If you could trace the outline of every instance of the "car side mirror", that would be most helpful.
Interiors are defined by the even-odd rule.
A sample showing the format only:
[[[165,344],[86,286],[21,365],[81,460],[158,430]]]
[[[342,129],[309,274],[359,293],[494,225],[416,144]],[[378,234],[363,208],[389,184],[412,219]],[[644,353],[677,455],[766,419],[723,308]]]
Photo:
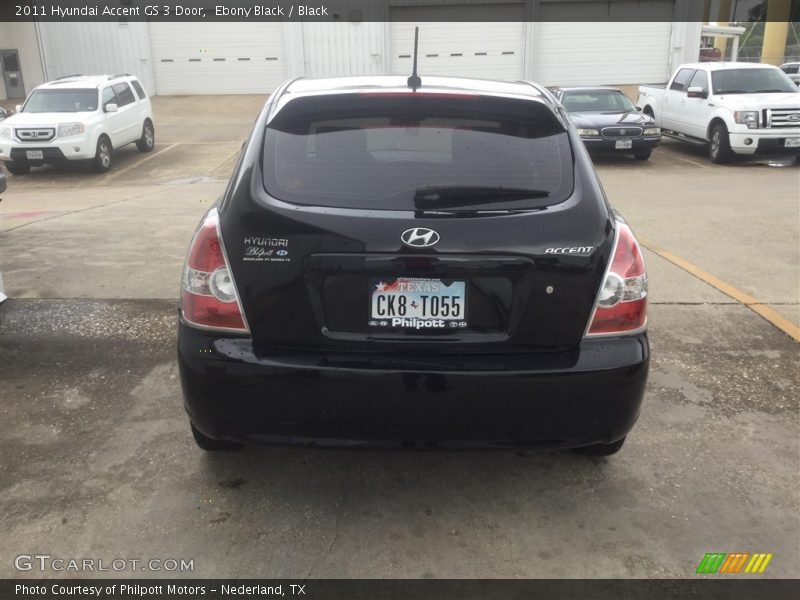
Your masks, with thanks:
[[[708,98],[708,93],[704,88],[697,86],[693,86],[688,88],[687,93],[687,97],[692,98]]]
[[[7,188],[7,181],[4,169],[0,167],[0,193],[5,192]]]
[[[113,113],[117,112],[119,108],[117,104],[115,103],[110,103],[105,106],[104,111],[108,113]]]
[[[21,110],[22,109],[22,105],[18,104],[15,108],[15,113],[19,113]]]

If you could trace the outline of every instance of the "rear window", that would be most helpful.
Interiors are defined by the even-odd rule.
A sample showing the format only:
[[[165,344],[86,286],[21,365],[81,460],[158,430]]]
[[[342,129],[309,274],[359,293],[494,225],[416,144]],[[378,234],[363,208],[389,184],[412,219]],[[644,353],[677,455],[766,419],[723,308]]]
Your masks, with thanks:
[[[379,210],[414,210],[416,197],[424,187],[537,190],[537,195],[488,202],[464,200],[458,207],[483,209],[530,208],[560,203],[573,192],[573,167],[570,141],[564,127],[547,106],[528,100],[453,94],[348,94],[301,98],[290,101],[271,121],[266,132],[264,154],[264,182],[266,190],[276,198],[296,204]]]

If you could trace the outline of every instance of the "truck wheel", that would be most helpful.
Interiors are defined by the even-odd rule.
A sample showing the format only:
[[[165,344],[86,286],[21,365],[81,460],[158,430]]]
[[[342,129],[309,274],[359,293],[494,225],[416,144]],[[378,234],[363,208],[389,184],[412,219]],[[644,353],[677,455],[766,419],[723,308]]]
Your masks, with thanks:
[[[151,121],[148,119],[143,123],[142,133],[142,137],[136,141],[136,146],[139,151],[144,153],[152,151],[154,147],[155,139],[154,127]]]
[[[725,164],[730,162],[732,158],[732,151],[730,145],[729,135],[726,126],[722,123],[718,123],[713,126],[711,132],[711,138],[709,146],[709,157],[712,162],[716,164]]]
[[[622,438],[622,439],[610,444],[597,444],[573,449],[576,453],[588,456],[609,456],[617,453],[622,447],[626,438]]]
[[[31,169],[31,165],[10,162],[5,164],[9,172],[15,175],[21,175],[28,174]]]
[[[644,161],[648,160],[651,156],[652,152],[651,150],[647,150],[649,151],[639,152],[634,154],[634,158],[637,160]]]
[[[95,170],[101,173],[104,173],[110,170],[112,165],[112,155],[113,149],[109,138],[103,135],[98,140],[94,162]]]
[[[211,452],[228,452],[241,450],[244,446],[244,444],[225,440],[216,440],[208,437],[196,429],[194,425],[191,425],[191,430],[197,446],[203,450]]]

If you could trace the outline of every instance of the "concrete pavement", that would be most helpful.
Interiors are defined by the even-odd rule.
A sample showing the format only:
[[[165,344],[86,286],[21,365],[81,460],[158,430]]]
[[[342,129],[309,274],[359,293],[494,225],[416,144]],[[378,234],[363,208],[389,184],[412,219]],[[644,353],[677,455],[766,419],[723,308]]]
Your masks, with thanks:
[[[637,234],[688,260],[777,310],[796,325],[800,324],[800,266],[800,166],[772,167],[765,161],[718,166],[709,162],[703,153],[695,148],[672,140],[666,140],[648,164],[630,165],[618,160],[597,162],[602,180],[611,201],[635,227]]]
[[[175,304],[164,300],[12,300],[2,308],[3,428],[0,438],[4,467],[0,479],[0,522],[5,535],[0,555],[0,577],[33,576],[15,572],[11,562],[17,553],[47,553],[53,556],[194,559],[196,577],[484,577],[690,577],[706,551],[763,551],[775,554],[766,577],[797,577],[799,560],[797,374],[787,370],[796,356],[796,344],[743,307],[732,305],[655,305],[652,315],[653,364],[644,412],[621,454],[609,459],[589,459],[566,452],[408,452],[317,450],[253,446],[238,454],[209,456],[194,447],[182,409],[174,355]]]

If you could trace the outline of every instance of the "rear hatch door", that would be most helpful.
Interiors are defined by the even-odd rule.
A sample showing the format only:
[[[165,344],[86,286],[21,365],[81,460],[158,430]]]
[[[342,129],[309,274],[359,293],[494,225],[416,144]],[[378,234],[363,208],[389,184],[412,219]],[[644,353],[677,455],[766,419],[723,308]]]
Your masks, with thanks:
[[[577,140],[550,107],[538,100],[446,92],[402,93],[352,93],[292,99],[274,116],[263,134],[262,157],[233,182],[221,217],[224,241],[257,351],[267,354],[276,350],[410,351],[459,353],[572,348],[581,342],[613,241],[610,215],[591,168],[576,168],[572,145]]]

